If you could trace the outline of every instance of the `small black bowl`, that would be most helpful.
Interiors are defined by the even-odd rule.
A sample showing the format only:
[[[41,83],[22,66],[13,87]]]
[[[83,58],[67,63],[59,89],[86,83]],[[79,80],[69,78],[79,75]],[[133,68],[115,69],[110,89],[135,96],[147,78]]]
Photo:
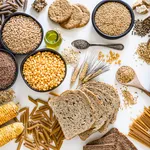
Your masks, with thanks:
[[[126,35],[130,32],[134,25],[134,22],[135,18],[134,13],[131,7],[125,2],[121,0],[104,0],[102,1],[96,5],[96,6],[93,11],[92,16],[92,23],[94,28],[97,32],[98,34],[104,38],[112,40],[118,39],[125,36]],[[131,23],[128,29],[123,33],[117,36],[111,36],[104,33],[96,26],[95,19],[95,15],[97,11],[98,8],[104,4],[108,2],[117,2],[123,4],[129,11],[131,15]]]
[[[59,86],[61,85],[61,84],[64,80],[66,76],[67,72],[67,65],[64,59],[61,55],[61,54],[54,50],[46,48],[42,48],[44,49],[41,49],[31,53],[24,58],[21,64],[20,69],[21,75],[24,81],[29,88],[37,92],[47,92],[51,91],[55,89]],[[59,55],[62,60],[64,61],[65,67],[65,74],[64,78],[58,86],[54,87],[53,88],[46,91],[40,91],[35,89],[31,87],[27,81],[25,79],[23,73],[23,68],[24,64],[29,57],[34,55],[38,53],[39,52],[49,52]]]
[[[7,54],[13,58],[16,68],[15,78],[14,79],[12,83],[7,87],[3,89],[0,89],[0,91],[3,91],[8,89],[12,87],[16,81],[18,74],[18,66],[15,56],[10,52],[3,49],[0,49],[0,52],[3,52]]]
[[[26,55],[31,53],[37,49],[38,49],[42,42],[43,41],[44,31],[42,26],[36,19],[29,15],[25,13],[19,12],[17,12],[12,14],[6,19],[5,20],[1,28],[0,33],[0,41],[3,47],[8,51],[9,51],[15,55]],[[11,18],[15,16],[19,16],[20,15],[32,18],[40,27],[41,28],[42,36],[41,40],[37,47],[31,51],[27,53],[15,53],[10,49],[9,49],[5,43],[2,38],[2,35],[3,29],[5,25],[10,19]]]

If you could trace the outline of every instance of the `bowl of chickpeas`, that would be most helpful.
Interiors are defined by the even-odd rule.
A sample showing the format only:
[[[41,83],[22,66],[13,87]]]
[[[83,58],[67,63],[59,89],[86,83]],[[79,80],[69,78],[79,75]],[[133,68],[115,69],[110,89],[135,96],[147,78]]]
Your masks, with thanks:
[[[67,66],[65,61],[63,57],[57,51],[50,49],[44,48],[32,53],[25,57],[21,64],[20,71],[21,71],[21,75],[28,87],[35,91],[40,92],[47,92],[53,90],[59,86],[64,80],[66,76],[67,70]]]

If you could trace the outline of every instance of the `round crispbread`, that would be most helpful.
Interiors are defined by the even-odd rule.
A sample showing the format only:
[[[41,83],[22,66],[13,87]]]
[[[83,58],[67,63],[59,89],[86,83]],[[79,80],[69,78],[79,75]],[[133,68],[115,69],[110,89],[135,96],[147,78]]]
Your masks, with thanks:
[[[82,19],[83,14],[81,10],[78,6],[74,5],[72,5],[72,14],[70,18],[69,17],[69,21],[68,19],[67,21],[60,24],[61,26],[62,27],[66,29],[72,29],[77,27],[80,23]]]
[[[50,19],[57,23],[61,23],[69,19],[72,13],[72,7],[68,1],[66,0],[57,0],[52,3],[54,4],[51,4],[49,8],[48,13]]]
[[[83,14],[82,15],[82,19],[79,25],[77,26],[79,27],[83,27],[84,26],[89,22],[90,18],[90,13],[88,9],[84,6],[80,4],[76,4],[76,6],[78,6],[81,10]]]

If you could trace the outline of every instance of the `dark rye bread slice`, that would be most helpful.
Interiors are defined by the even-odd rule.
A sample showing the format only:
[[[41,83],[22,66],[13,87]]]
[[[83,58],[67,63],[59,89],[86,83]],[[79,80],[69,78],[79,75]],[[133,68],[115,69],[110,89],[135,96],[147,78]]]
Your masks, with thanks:
[[[96,145],[87,145],[83,147],[83,150],[116,150],[116,146],[113,142],[112,144],[108,144]]]
[[[118,144],[118,143],[122,146],[122,150],[137,150],[137,149],[129,139],[124,135],[120,132],[119,131],[118,129],[114,128],[110,130],[106,135],[99,139],[91,142],[87,144],[90,145],[95,145],[104,144],[108,144],[110,140],[110,143],[114,143]]]
[[[90,129],[84,132],[79,135],[82,140],[86,140],[90,135],[98,131],[104,124],[107,118],[103,114],[105,110],[105,107],[103,106],[101,101],[90,91],[86,89],[82,88],[80,90],[84,92],[88,97],[93,108],[94,108],[95,112],[94,117],[95,117],[95,121],[94,126]]]
[[[91,82],[88,82],[82,86],[85,87],[93,87],[101,89],[101,90],[105,91],[111,95],[112,97],[116,99],[116,104],[117,108],[116,106],[116,112],[115,110],[114,116],[111,121],[111,123],[114,123],[115,119],[116,121],[117,114],[119,110],[120,104],[120,100],[117,90],[112,86],[106,83],[94,81],[89,81]]]
[[[110,121],[112,118],[115,111],[115,99],[109,95],[108,94],[108,93],[96,88],[92,87],[86,87],[86,88],[95,94],[98,98],[100,100],[104,103],[101,104],[105,107],[104,115],[108,118],[107,119],[105,123],[102,128],[101,130],[100,128],[100,132],[105,132],[103,131],[107,130],[108,127],[110,123]]]
[[[64,134],[65,138],[69,140],[83,132],[91,128],[95,121],[93,114],[94,114],[94,109],[91,107],[90,102],[88,98],[82,91],[78,90],[73,90],[75,91],[69,90],[61,94],[60,96],[56,97],[49,101],[49,104],[53,111],[61,127]]]
[[[109,143],[111,144],[106,144],[92,145],[88,145],[84,146],[83,150],[124,150],[123,146],[121,145],[123,144],[117,143],[118,144],[114,143]]]

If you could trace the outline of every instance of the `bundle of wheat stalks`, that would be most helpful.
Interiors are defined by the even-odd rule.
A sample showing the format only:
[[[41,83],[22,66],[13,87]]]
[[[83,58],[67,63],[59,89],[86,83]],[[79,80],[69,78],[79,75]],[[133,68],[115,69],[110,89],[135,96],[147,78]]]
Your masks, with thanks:
[[[149,147],[150,147],[150,107],[148,108],[145,107],[144,110],[143,114],[135,120],[134,121],[132,125],[130,127],[129,136],[140,142]]]

